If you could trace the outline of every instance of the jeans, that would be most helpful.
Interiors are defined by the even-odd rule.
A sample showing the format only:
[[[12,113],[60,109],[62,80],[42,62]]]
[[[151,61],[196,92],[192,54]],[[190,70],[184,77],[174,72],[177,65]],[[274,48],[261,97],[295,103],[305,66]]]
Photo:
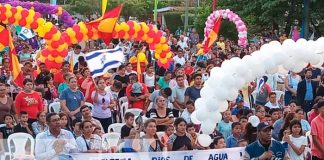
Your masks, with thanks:
[[[113,124],[112,123],[112,118],[111,117],[109,118],[100,118],[92,117],[98,120],[98,122],[99,120],[103,128],[105,133],[109,133],[107,132],[108,130],[109,125]]]

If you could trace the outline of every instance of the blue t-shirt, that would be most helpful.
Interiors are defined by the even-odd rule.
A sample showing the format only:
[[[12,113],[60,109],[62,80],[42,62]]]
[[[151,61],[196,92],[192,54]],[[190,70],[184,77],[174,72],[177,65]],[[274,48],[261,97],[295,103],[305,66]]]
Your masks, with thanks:
[[[229,148],[238,147],[237,144],[238,146],[238,141],[240,138],[240,137],[237,139],[235,138],[233,134],[231,134],[226,140],[226,147]]]
[[[218,123],[217,128],[217,130],[221,133],[222,133],[225,140],[232,134],[231,132],[231,128],[232,122],[228,122],[228,123],[223,120],[222,120]]]
[[[245,148],[246,154],[248,154],[250,159],[260,157],[265,151],[265,149],[259,141],[260,140],[257,140],[249,145]],[[273,155],[272,159],[279,160],[283,160],[285,156],[286,152],[283,145],[279,142],[275,140],[272,140],[270,145],[269,148],[273,153]]]
[[[239,112],[241,108],[240,108],[236,106],[236,107],[233,108],[231,114],[233,115],[237,115]],[[249,107],[243,106],[242,110],[249,110]]]
[[[185,96],[189,96],[189,99],[193,101],[194,101],[202,96],[200,96],[200,90],[202,89],[199,89],[193,86],[190,87],[188,87],[185,92]],[[200,106],[195,106],[198,107]]]
[[[71,111],[73,111],[80,107],[81,103],[81,101],[84,101],[84,96],[82,92],[78,90],[79,91],[74,92],[69,88],[66,89],[61,92],[59,100],[66,100],[66,104],[67,108]],[[81,118],[82,116],[80,112],[74,116],[78,117],[76,118]]]

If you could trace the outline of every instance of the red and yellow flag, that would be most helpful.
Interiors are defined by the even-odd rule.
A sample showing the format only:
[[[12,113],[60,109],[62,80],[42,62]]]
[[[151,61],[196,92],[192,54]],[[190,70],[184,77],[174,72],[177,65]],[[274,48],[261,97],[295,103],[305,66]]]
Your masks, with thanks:
[[[2,51],[5,47],[9,45],[9,35],[8,31],[9,32],[5,27],[6,26],[0,25],[0,38],[1,36],[0,41],[0,51]]]
[[[13,81],[20,87],[23,87],[23,82],[24,78],[18,58],[18,54],[17,56],[13,42],[13,39],[9,30],[6,29],[8,34],[9,47],[10,63],[10,68],[12,72]]]
[[[220,15],[216,21],[213,28],[208,37],[203,47],[205,53],[207,53],[210,49],[211,47],[217,39],[218,37],[219,30],[221,25],[222,18]]]
[[[106,44],[108,46],[112,39],[112,35],[116,22],[117,24],[118,19],[123,7],[123,5],[121,5],[107,12],[101,17],[100,18],[90,22],[85,25],[98,29],[98,33],[99,35]]]

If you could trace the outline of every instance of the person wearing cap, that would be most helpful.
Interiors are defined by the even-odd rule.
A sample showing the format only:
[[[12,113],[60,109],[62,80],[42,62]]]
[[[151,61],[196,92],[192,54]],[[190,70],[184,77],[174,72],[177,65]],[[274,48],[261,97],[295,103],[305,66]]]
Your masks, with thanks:
[[[82,121],[83,121],[87,120],[93,122],[91,123],[97,127],[100,127],[103,134],[104,132],[104,130],[99,120],[96,119],[92,117],[92,108],[86,105],[84,105],[80,107],[80,111],[82,115]]]
[[[245,106],[244,105],[244,101],[243,97],[241,97],[239,96],[236,100],[236,106],[233,107],[232,111],[232,115],[236,115],[238,114],[240,110],[249,110],[249,107]]]
[[[319,113],[319,114],[311,123],[311,129],[312,141],[311,146],[312,160],[323,160],[324,158],[324,101],[322,98],[317,104],[317,109]]]
[[[250,144],[245,148],[245,152],[243,158],[245,160],[262,160],[279,159],[288,160],[289,158],[287,153],[283,145],[279,142],[275,140],[272,140],[271,132],[273,128],[273,127],[266,122],[260,122],[257,127],[257,131],[258,137],[256,141]]]

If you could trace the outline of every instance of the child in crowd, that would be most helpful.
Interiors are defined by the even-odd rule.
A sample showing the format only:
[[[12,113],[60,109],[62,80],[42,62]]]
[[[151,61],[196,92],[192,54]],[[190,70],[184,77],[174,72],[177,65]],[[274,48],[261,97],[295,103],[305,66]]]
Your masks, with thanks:
[[[33,132],[36,136],[37,134],[47,130],[48,128],[48,126],[46,124],[46,112],[45,111],[37,113],[37,121],[32,123],[32,126]]]
[[[226,145],[224,137],[220,136],[217,136],[217,138],[216,136],[210,146],[211,149],[222,149],[226,148]]]
[[[11,114],[7,114],[4,116],[4,120],[5,126],[1,127],[0,130],[0,153],[3,153],[1,152],[7,150],[7,146],[6,141],[3,141],[3,139],[7,139],[13,132],[14,134],[14,118]]]
[[[187,100],[186,106],[186,110],[185,108],[180,117],[184,118],[185,119],[187,123],[191,123],[191,115],[192,113],[195,109],[194,102],[190,100],[188,102]]]
[[[73,132],[72,132],[75,138],[76,138],[82,135],[82,133],[80,129],[80,123],[83,122],[79,119],[75,119],[73,120],[72,121],[72,126]]]
[[[169,125],[166,127],[165,134],[162,136],[161,141],[163,144],[164,145],[166,146],[169,138],[174,132],[174,126],[170,125]]]
[[[246,147],[248,145],[248,141],[245,139],[241,139],[239,140],[238,141],[238,147]]]
[[[269,114],[271,115],[272,123],[273,125],[279,118],[279,113],[280,109],[275,108],[271,108],[273,109],[270,109]]]
[[[195,133],[195,128],[193,123],[188,123],[187,126],[187,133],[191,135],[191,139],[192,145],[195,149],[195,147],[197,144],[197,140],[198,136],[196,132]]]
[[[67,89],[68,88],[69,88],[68,84],[68,80],[71,75],[72,77],[72,74],[70,73],[66,73],[63,75],[64,81],[64,82],[60,84],[59,83],[58,89],[58,93],[61,94],[63,90]]]
[[[241,116],[239,120],[239,122],[241,125],[242,134],[243,136],[246,132],[246,129],[245,129],[248,122],[248,118],[245,116]]]
[[[231,115],[231,111],[229,110],[225,110],[227,111],[223,112],[223,119],[219,122],[217,126],[217,130],[221,133],[222,133],[223,136],[226,140],[231,134],[231,124],[232,126],[231,117],[232,119]]]
[[[268,125],[273,125],[272,120],[272,118],[270,114],[266,114],[264,119],[265,121],[266,122],[270,124]]]
[[[39,87],[35,88],[35,90],[39,95],[42,99],[43,107],[45,112],[49,111],[48,110],[48,102],[45,98],[44,100],[44,88],[40,88]]]
[[[230,148],[237,147],[238,143],[238,141],[241,137],[241,124],[238,122],[234,122],[231,127],[232,129],[232,134],[227,138],[226,143],[227,147]]]
[[[302,126],[300,121],[296,119],[295,119],[290,122],[290,126],[289,126],[291,131],[291,135],[288,135],[288,134],[283,137],[283,141],[287,142],[289,146],[288,147],[288,153],[290,158],[294,160],[304,160],[304,153],[303,155],[306,145],[307,147],[307,138],[304,136],[303,135]]]
[[[20,114],[19,118],[19,122],[14,128],[14,133],[18,133],[20,132],[27,133],[33,136],[32,128],[30,124],[28,124],[28,113],[25,111],[21,111]]]
[[[131,129],[134,128],[133,123],[134,125],[134,121],[135,115],[133,113],[127,112],[125,114],[125,118],[124,118],[126,123],[121,129],[121,139],[123,139],[129,136],[130,134]]]

